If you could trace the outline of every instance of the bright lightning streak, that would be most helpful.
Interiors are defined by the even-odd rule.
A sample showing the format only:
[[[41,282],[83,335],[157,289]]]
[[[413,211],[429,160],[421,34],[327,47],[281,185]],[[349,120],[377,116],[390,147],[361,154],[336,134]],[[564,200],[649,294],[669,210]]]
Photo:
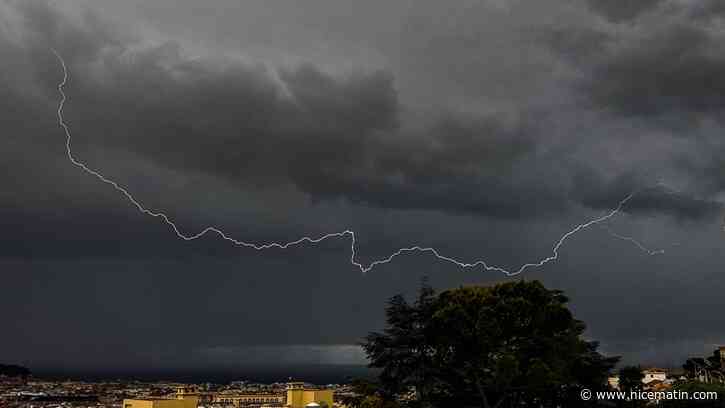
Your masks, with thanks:
[[[605,225],[601,226],[612,236],[619,239],[631,242],[633,244],[642,251],[646,253],[651,256],[663,254],[665,253],[665,249],[653,250],[649,249],[636,239],[635,238],[621,235],[615,232]]]
[[[306,236],[286,243],[279,243],[275,242],[259,244],[242,241],[231,237],[217,227],[209,226],[194,234],[185,234],[179,228],[165,213],[147,209],[124,187],[78,160],[73,155],[71,144],[72,139],[70,130],[63,117],[63,109],[67,98],[63,88],[68,82],[68,72],[64,59],[56,50],[52,50],[62,66],[63,74],[63,80],[56,86],[61,96],[57,111],[58,124],[62,127],[66,136],[66,152],[71,163],[104,183],[109,185],[128,199],[140,212],[149,216],[162,219],[174,231],[178,238],[188,241],[195,240],[209,233],[215,233],[223,239],[237,246],[249,248],[260,251],[273,248],[284,249],[305,243],[315,244],[331,238],[350,237],[350,263],[363,273],[367,273],[377,266],[392,262],[394,258],[407,253],[414,252],[430,253],[437,259],[451,263],[461,268],[481,268],[485,271],[497,271],[509,276],[515,276],[531,268],[539,268],[558,259],[560,249],[569,238],[581,231],[595,225],[603,223],[616,216],[623,208],[639,191],[635,191],[627,196],[612,210],[602,216],[578,225],[568,232],[561,236],[552,249],[552,254],[536,262],[523,264],[517,270],[508,270],[502,267],[488,265],[483,259],[471,263],[458,260],[441,254],[434,248],[430,247],[412,246],[399,249],[387,257],[372,262],[366,265],[356,260],[356,239],[355,232],[351,230],[329,233],[315,238]],[[630,241],[645,251],[650,252],[635,240],[628,237],[613,235],[618,238]]]

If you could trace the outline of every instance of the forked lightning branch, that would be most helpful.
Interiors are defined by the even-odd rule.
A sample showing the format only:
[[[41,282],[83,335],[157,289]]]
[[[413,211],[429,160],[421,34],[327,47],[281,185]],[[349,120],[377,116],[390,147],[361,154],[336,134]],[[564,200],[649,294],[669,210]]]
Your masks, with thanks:
[[[240,240],[232,237],[216,226],[208,226],[195,233],[183,232],[172,219],[162,211],[148,209],[123,186],[117,182],[104,176],[100,171],[91,168],[73,155],[71,132],[63,117],[63,109],[67,99],[64,88],[68,82],[69,76],[65,61],[57,51],[52,50],[59,61],[63,72],[63,77],[57,88],[61,96],[57,111],[57,119],[66,136],[66,154],[71,163],[114,189],[121,194],[143,214],[160,219],[170,227],[178,238],[187,241],[195,240],[209,234],[215,234],[234,245],[259,251],[276,248],[283,249],[304,244],[316,244],[332,238],[348,238],[350,242],[350,263],[364,273],[368,272],[377,266],[392,262],[396,257],[410,253],[426,253],[441,261],[453,264],[462,269],[479,269],[500,272],[509,276],[514,276],[532,268],[539,268],[558,259],[561,248],[566,241],[581,231],[605,222],[618,215],[640,190],[631,193],[622,199],[615,208],[601,216],[575,226],[559,238],[554,245],[550,255],[537,261],[523,264],[517,269],[510,269],[488,264],[485,260],[464,261],[442,254],[435,248],[415,245],[398,249],[388,256],[366,264],[357,259],[355,232],[348,229],[315,237],[305,236],[289,242],[279,242],[257,243]],[[664,250],[652,251],[634,239],[609,232],[613,237],[631,242],[641,250],[651,255],[660,254]]]

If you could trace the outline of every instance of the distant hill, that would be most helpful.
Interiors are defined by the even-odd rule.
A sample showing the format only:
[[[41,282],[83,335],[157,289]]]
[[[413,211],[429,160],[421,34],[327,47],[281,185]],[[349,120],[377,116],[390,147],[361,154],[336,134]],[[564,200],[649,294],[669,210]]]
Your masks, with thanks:
[[[0,364],[0,376],[13,377],[25,377],[30,375],[31,371],[27,368],[22,366],[14,365],[8,365]]]

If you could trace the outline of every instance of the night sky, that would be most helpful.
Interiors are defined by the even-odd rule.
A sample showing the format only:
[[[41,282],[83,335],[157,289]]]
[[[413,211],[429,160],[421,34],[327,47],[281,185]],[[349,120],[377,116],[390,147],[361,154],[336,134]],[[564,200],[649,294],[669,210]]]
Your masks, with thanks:
[[[654,0],[627,2],[604,0],[466,0],[445,3],[438,0],[230,0],[24,1],[0,0],[0,351],[0,361],[44,369],[95,370],[207,370],[253,366],[364,364],[364,354],[354,345],[369,331],[382,328],[384,300],[397,293],[413,294],[424,276],[438,289],[519,279],[537,279],[568,294],[576,317],[588,323],[587,337],[602,341],[602,351],[645,364],[679,366],[688,355],[702,355],[724,341],[725,189],[725,7],[722,1]],[[348,229],[357,232],[359,259],[366,264],[409,245],[433,246],[448,256],[511,268],[549,256],[558,238],[576,225],[607,213],[632,191],[640,191],[614,219],[579,232],[561,247],[559,260],[512,277],[480,269],[462,269],[426,254],[408,254],[363,274],[350,263],[350,238],[261,252],[237,247],[212,234],[186,243],[159,219],[141,214],[123,195],[71,164],[65,152],[65,136],[56,116],[63,70],[52,49],[64,58],[68,71],[64,117],[73,135],[73,155],[125,187],[150,210],[163,210],[189,235],[213,224],[237,239],[258,243],[281,242]],[[654,256],[613,232],[665,253]]]

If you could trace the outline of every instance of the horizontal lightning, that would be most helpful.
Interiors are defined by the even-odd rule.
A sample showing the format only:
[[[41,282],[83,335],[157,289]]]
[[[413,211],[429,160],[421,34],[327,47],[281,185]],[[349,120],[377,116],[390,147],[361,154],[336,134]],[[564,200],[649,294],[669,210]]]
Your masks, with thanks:
[[[331,238],[350,237],[350,263],[363,273],[367,273],[377,266],[391,262],[397,257],[404,254],[414,252],[428,253],[440,260],[451,263],[460,268],[480,268],[486,271],[497,271],[509,276],[515,276],[531,268],[538,268],[558,259],[560,249],[569,238],[583,230],[605,222],[614,217],[621,212],[623,208],[639,191],[635,191],[627,196],[613,209],[604,215],[576,226],[571,230],[560,237],[552,249],[552,254],[536,262],[523,264],[517,270],[508,270],[501,267],[489,265],[483,260],[472,262],[464,262],[442,254],[434,248],[430,247],[414,246],[401,248],[386,257],[372,262],[366,265],[356,260],[356,236],[354,231],[348,230],[330,233],[317,237],[305,236],[296,240],[284,243],[273,242],[260,244],[242,241],[229,236],[222,230],[213,226],[209,226],[194,234],[186,234],[163,212],[150,210],[145,207],[125,188],[115,181],[108,178],[98,171],[91,168],[74,157],[71,146],[72,139],[70,130],[63,117],[63,110],[66,99],[64,88],[68,80],[68,73],[64,58],[55,50],[51,50],[59,61],[63,71],[63,80],[56,86],[61,96],[57,111],[58,123],[64,131],[66,138],[66,152],[71,163],[104,183],[109,185],[124,196],[142,213],[162,220],[173,230],[177,237],[186,241],[192,241],[211,233],[215,234],[237,246],[249,248],[260,251],[273,248],[284,249],[305,243],[315,244]],[[657,251],[651,251],[632,238],[614,234],[610,232],[614,237],[632,242],[639,248],[652,255],[661,252]]]

